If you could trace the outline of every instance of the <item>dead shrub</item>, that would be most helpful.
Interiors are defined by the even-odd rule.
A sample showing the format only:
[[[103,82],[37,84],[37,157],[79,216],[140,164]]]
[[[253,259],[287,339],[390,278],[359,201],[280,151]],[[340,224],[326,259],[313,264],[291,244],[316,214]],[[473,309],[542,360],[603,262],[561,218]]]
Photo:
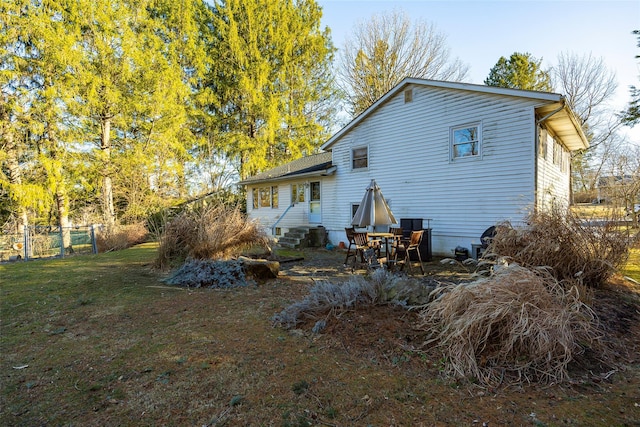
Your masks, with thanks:
[[[239,255],[244,248],[254,245],[262,245],[269,248],[269,239],[257,222],[249,221],[239,208],[219,204],[205,206],[192,210],[185,210],[166,224],[164,232],[160,238],[160,242],[156,266],[162,269],[175,266],[189,258],[202,260],[211,259],[228,259],[233,256]]]
[[[435,343],[442,352],[446,362],[446,372],[457,377],[475,378],[484,385],[496,385],[506,380],[511,382],[534,381],[546,383],[563,381],[568,378],[567,365],[586,347],[597,343],[596,317],[592,310],[582,303],[577,287],[565,288],[550,274],[544,269],[531,270],[516,265],[512,265],[487,278],[483,278],[472,283],[452,286],[430,304],[421,314],[420,326],[432,334],[427,343]]]
[[[96,241],[98,252],[105,252],[125,249],[144,242],[147,240],[149,233],[144,223],[142,222],[128,225],[118,225],[109,230],[107,229],[96,234]]]
[[[486,252],[495,256],[505,257],[510,261],[528,267],[546,266],[550,268],[553,275],[560,281],[578,279],[587,286],[597,288],[602,286],[628,258],[628,252],[633,240],[626,231],[620,228],[615,218],[609,218],[596,224],[584,221],[570,211],[559,208],[555,208],[545,211],[540,211],[529,215],[526,227],[516,228],[508,222],[497,225],[496,234]]]

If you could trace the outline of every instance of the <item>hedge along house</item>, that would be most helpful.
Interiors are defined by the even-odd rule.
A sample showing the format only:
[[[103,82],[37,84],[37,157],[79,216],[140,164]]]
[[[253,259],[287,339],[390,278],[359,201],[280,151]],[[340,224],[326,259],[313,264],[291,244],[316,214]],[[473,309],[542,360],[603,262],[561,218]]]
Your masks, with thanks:
[[[276,238],[297,227],[324,227],[332,244],[346,241],[344,228],[350,226],[351,219],[371,179],[376,180],[397,219],[429,219],[433,253],[449,256],[456,247],[473,248],[486,228],[502,221],[521,222],[532,209],[544,208],[556,203],[568,204],[570,197],[570,152],[588,148],[588,142],[578,122],[562,95],[459,83],[406,78],[329,139],[321,148],[324,152],[288,163],[242,181],[247,188],[247,208],[249,217],[259,220]]]

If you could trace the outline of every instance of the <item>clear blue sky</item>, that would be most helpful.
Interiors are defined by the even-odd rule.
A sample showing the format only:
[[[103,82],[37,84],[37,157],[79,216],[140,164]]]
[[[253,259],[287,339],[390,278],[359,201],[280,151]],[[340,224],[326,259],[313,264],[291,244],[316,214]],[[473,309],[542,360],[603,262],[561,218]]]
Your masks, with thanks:
[[[590,54],[598,58],[603,57],[609,68],[617,74],[618,90],[611,104],[618,110],[624,108],[630,99],[629,86],[640,86],[640,70],[635,55],[640,54],[636,38],[631,32],[640,28],[640,0],[610,1],[580,1],[576,0],[536,1],[509,0],[497,1],[443,1],[421,0],[394,1],[389,0],[316,0],[323,9],[322,25],[330,28],[335,46],[341,48],[357,23],[370,18],[373,14],[400,9],[413,18],[421,18],[436,25],[437,30],[446,36],[451,55],[470,65],[468,82],[482,84],[491,69],[502,55],[507,57],[516,52],[526,52],[541,60],[543,67],[554,66],[559,52]],[[640,142],[640,129],[634,129],[628,136]]]

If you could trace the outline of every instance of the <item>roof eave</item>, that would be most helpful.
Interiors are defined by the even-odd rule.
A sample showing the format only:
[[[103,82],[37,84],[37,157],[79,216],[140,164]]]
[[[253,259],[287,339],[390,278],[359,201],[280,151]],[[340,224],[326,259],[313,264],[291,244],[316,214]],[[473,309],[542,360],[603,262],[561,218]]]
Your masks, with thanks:
[[[259,183],[274,182],[293,180],[301,178],[317,177],[322,176],[329,176],[334,174],[336,170],[336,166],[331,166],[331,167],[321,170],[309,172],[298,174],[290,174],[271,178],[267,178],[254,180],[249,179],[238,182],[237,185],[247,185]]]
[[[545,123],[571,152],[585,149],[589,147],[589,142],[578,119],[563,98],[559,103],[543,105],[537,108],[538,112],[545,116],[541,119],[537,123]]]

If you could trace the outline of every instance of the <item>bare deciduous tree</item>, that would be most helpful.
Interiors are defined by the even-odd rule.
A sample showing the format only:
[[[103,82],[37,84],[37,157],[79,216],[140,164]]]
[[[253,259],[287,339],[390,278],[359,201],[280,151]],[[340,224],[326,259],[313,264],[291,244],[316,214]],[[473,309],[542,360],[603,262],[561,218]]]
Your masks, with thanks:
[[[404,12],[395,11],[391,13],[373,16],[369,21],[360,23],[354,30],[351,37],[347,39],[342,50],[339,71],[341,83],[354,116],[360,113],[403,79],[407,77],[460,81],[466,77],[469,67],[458,59],[451,59],[449,49],[446,44],[446,36],[438,31],[434,25],[422,20],[412,21]]]
[[[582,125],[592,129],[599,127],[611,114],[603,114],[606,108],[606,102],[615,92],[617,85],[615,73],[607,68],[603,58],[595,58],[591,54],[582,56],[572,53],[559,53],[558,58],[558,65],[553,69],[554,87],[566,96],[569,105],[579,118]]]
[[[557,64],[552,71],[554,89],[565,95],[568,104],[576,115],[590,143],[590,147],[586,153],[579,153],[573,157],[572,170],[574,189],[579,192],[595,191],[595,186],[601,176],[603,164],[610,158],[612,147],[620,146],[620,139],[617,133],[621,123],[607,104],[617,87],[615,73],[607,68],[603,58],[597,58],[590,55],[580,55],[573,53],[560,53],[557,59]]]

